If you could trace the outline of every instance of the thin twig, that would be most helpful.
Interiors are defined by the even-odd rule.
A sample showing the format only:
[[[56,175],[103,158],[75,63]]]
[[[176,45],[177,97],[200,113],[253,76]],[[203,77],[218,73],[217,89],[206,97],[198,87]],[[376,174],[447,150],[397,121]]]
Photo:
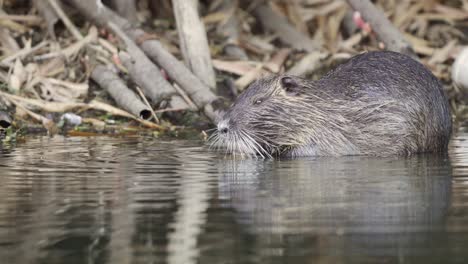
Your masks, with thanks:
[[[194,103],[185,92],[183,89],[181,89],[179,85],[175,83],[174,82],[173,86],[177,92],[184,100],[189,106],[192,109],[197,109],[197,107]]]
[[[21,22],[25,22],[37,24],[43,21],[43,20],[41,17],[33,15],[0,15],[0,20],[9,20]]]
[[[410,43],[405,39],[403,35],[387,18],[384,13],[368,0],[346,0],[352,8],[360,13],[366,22],[368,22],[378,37],[385,45],[386,49],[406,54],[416,59],[418,58],[414,52],[412,48]]]
[[[1,61],[0,60],[0,64],[5,66],[9,66],[9,64],[18,58],[23,57],[35,52],[40,49],[46,46],[49,43],[46,41],[44,41],[40,43],[33,47],[27,47],[5,58]]]
[[[160,122],[154,110],[149,103],[146,97],[139,86],[137,84],[135,87],[137,91],[145,104],[146,104],[152,115],[155,120],[155,122],[159,124]]]
[[[62,50],[49,53],[33,57],[35,58],[33,59],[37,61],[42,60],[49,59],[61,56],[63,56],[68,59],[71,56],[79,52],[82,48],[91,43],[93,43],[97,41],[98,37],[98,33],[96,27],[92,26],[89,30],[88,35],[80,40],[74,43]]]
[[[63,11],[59,4],[58,4],[56,0],[48,0],[49,3],[55,11],[67,28],[74,37],[78,40],[84,39],[83,38],[83,37],[79,31],[76,27],[71,21],[68,17]]]
[[[184,111],[188,109],[182,108],[168,108],[164,109],[156,110],[155,113],[159,113],[172,112]]]

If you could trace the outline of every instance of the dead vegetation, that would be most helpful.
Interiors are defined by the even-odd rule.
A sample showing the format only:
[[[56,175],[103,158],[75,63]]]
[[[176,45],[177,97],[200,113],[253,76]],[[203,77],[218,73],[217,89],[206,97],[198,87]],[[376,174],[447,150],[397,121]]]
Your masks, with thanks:
[[[456,83],[452,79],[452,64],[467,43],[468,21],[468,0],[431,0],[427,1],[405,0],[398,1],[310,0],[248,1],[224,0],[203,1],[189,0],[147,0],[125,1],[67,0],[16,0],[0,0],[0,120],[2,124],[27,127],[39,122],[49,133],[55,133],[64,122],[84,129],[101,131],[135,125],[161,131],[169,130],[175,125],[205,128],[216,119],[216,110],[227,104],[252,81],[264,74],[285,72],[316,79],[335,65],[358,53],[368,50],[387,49],[403,52],[420,60],[444,83],[455,118],[462,122],[467,119],[466,96],[468,68],[463,68],[467,63],[460,63]],[[125,118],[116,122],[115,117]]]

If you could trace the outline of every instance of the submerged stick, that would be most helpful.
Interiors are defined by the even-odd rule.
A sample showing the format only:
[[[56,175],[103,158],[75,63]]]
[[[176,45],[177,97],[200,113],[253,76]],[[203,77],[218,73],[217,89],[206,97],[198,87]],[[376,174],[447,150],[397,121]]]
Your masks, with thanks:
[[[118,105],[128,111],[134,115],[142,118],[143,119],[148,119],[151,115],[151,111],[140,101],[135,93],[133,93],[113,71],[107,67],[102,65],[98,65],[91,73],[91,78],[95,81],[108,92]]]

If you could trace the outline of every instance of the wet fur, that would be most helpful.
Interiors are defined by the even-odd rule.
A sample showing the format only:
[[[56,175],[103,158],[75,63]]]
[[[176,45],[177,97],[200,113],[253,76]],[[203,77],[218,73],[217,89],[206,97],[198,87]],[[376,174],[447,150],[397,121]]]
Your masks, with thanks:
[[[409,155],[420,152],[440,152],[446,150],[451,132],[451,118],[448,104],[440,83],[422,64],[402,54],[387,51],[383,52],[369,52],[354,57],[316,82],[292,76],[295,85],[286,89],[282,83],[284,76],[272,76],[255,81],[236,101],[223,117],[218,126],[229,126],[229,132],[225,134],[215,133],[211,141],[214,146],[225,148],[226,152],[257,155],[268,157],[281,155],[292,156],[320,156],[365,155],[381,156],[398,155]]]

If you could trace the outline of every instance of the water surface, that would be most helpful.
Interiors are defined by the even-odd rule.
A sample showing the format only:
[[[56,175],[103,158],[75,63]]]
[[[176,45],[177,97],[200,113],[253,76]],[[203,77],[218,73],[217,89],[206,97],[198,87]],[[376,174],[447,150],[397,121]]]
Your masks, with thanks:
[[[25,143],[3,144],[0,149],[0,263],[298,263],[468,263],[468,134],[460,133],[453,138],[449,155],[420,155],[409,158],[371,158],[367,157],[313,158],[274,160],[238,160],[211,152],[199,141],[162,141],[137,137],[123,138],[100,137],[94,138],[46,137],[28,138]]]

